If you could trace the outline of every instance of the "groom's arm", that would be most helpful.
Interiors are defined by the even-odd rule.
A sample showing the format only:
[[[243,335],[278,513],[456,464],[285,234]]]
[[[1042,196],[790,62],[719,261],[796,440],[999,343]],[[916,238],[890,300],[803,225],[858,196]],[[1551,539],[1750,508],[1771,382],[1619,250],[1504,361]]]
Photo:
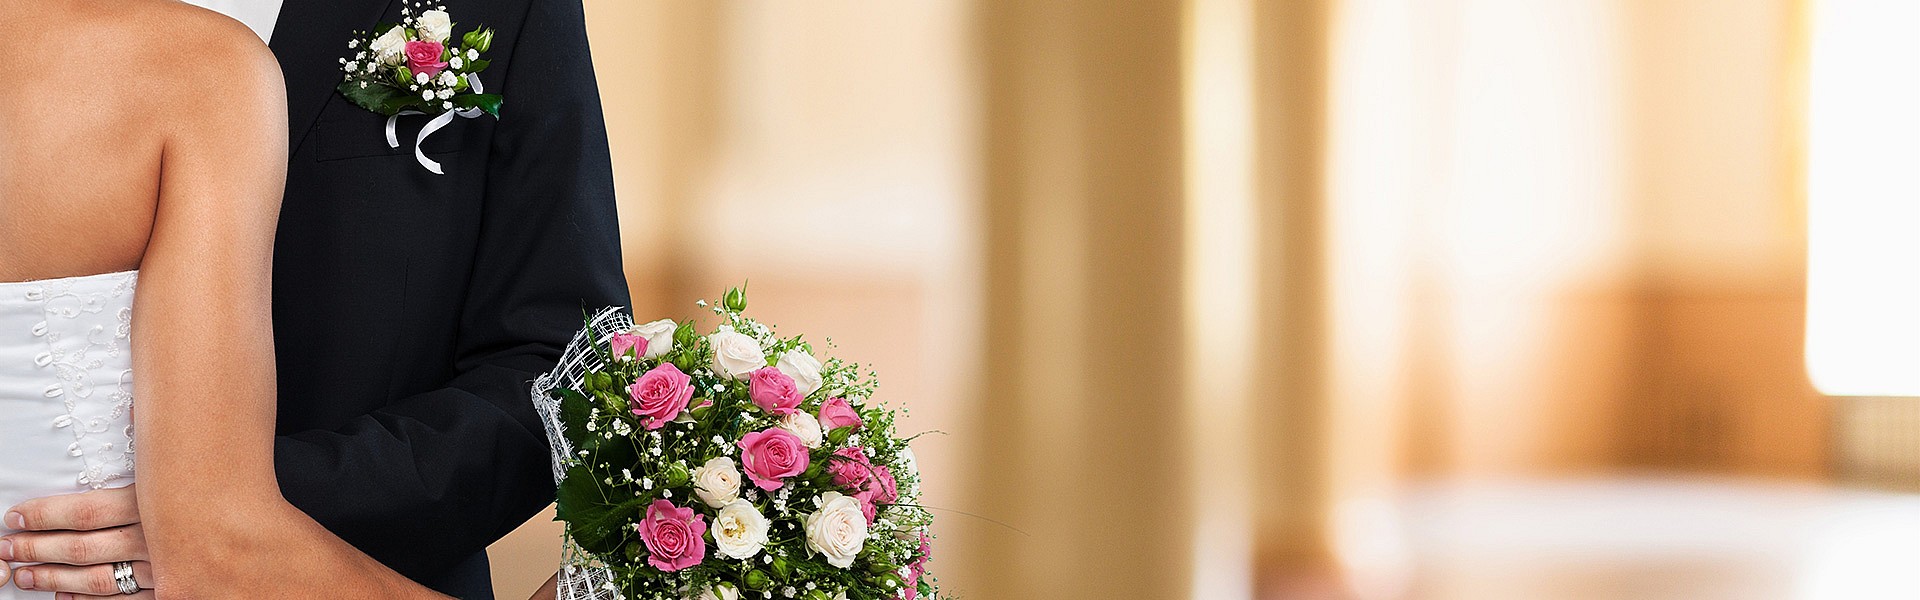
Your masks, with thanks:
[[[277,439],[277,468],[285,497],[337,534],[397,570],[417,576],[439,572],[479,552],[553,500],[546,434],[528,398],[530,381],[551,368],[589,310],[629,303],[622,267],[607,138],[579,0],[533,0],[516,36],[502,30],[493,52],[511,43],[500,86],[507,101],[492,136],[482,230],[460,327],[458,376],[439,389],[400,401],[337,429],[294,433]]]

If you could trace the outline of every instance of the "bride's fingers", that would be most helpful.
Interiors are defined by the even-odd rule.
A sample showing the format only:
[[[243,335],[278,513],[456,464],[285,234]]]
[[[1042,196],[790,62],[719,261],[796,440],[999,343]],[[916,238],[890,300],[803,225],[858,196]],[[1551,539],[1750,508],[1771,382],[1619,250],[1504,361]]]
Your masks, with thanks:
[[[127,525],[139,522],[135,486],[131,485],[123,488],[94,490],[82,493],[36,498],[12,507],[4,515],[6,526],[13,529],[39,531],[62,530],[93,530]]]
[[[156,596],[153,590],[143,590],[138,593],[130,595],[121,595],[117,594],[106,596],[87,595],[67,593],[60,593],[55,596],[56,600],[155,600]]]
[[[19,562],[36,562],[69,565],[97,565],[123,561],[146,560],[148,556],[143,528],[138,524],[97,531],[62,531],[39,533],[18,533],[0,540],[0,560]]]
[[[48,592],[63,592],[88,596],[119,596],[117,584],[113,578],[113,565],[98,565],[79,567],[60,565],[35,565],[18,569],[14,574],[15,585],[21,589]],[[135,580],[143,588],[150,588],[155,581],[149,562],[136,560],[132,564]]]

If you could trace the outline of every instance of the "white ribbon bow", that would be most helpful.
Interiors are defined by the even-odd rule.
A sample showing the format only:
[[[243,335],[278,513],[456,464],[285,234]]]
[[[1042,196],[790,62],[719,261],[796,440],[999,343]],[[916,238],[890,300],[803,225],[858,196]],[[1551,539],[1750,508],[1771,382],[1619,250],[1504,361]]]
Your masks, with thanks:
[[[416,137],[414,152],[417,161],[428,170],[437,175],[444,174],[440,164],[426,156],[420,147],[429,136],[451,123],[455,116],[470,119],[476,118],[485,113],[478,107],[441,113],[424,125]],[[390,148],[400,148],[396,132],[398,117],[409,115],[422,115],[426,113],[414,110],[405,110],[388,117],[385,126],[385,136]],[[469,73],[464,76],[474,93],[485,93],[482,84],[476,73]]]

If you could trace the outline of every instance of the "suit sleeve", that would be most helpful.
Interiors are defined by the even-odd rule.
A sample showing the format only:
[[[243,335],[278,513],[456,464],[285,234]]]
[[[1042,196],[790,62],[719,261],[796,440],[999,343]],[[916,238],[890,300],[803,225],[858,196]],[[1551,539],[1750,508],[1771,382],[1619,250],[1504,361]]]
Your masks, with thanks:
[[[457,376],[440,389],[395,402],[340,429],[297,432],[277,438],[277,465],[286,497],[331,530],[379,560],[414,578],[431,577],[479,552],[551,502],[553,489],[545,433],[528,397],[531,380],[551,368],[588,310],[629,303],[622,267],[607,135],[587,44],[581,0],[532,0],[517,35],[497,31],[493,54],[512,43],[501,86],[507,100],[492,136],[483,220],[473,274],[462,315]]]

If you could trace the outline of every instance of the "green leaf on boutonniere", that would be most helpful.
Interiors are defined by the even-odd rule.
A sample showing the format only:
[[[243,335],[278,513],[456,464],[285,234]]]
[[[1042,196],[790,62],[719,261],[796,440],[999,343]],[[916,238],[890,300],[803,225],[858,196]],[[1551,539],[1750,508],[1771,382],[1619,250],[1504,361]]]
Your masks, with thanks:
[[[471,73],[478,73],[486,69],[490,64],[490,60],[486,59],[475,59],[466,62],[466,66],[465,71]]]
[[[363,86],[363,81],[345,81],[336,88],[344,97],[363,108],[382,115],[390,116],[412,104],[417,97],[391,86],[380,84],[368,84]]]
[[[457,107],[464,109],[477,108],[499,119],[499,110],[503,101],[502,95],[494,94],[463,94],[454,97],[453,101]]]

